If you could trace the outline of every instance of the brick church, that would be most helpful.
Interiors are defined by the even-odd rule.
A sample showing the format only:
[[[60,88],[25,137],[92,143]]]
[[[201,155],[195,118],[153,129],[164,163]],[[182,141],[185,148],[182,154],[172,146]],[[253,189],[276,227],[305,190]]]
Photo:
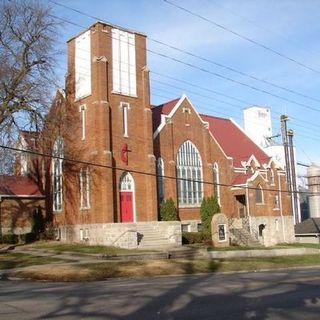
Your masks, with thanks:
[[[50,173],[44,187],[46,198],[46,210],[58,230],[57,237],[62,241],[84,241],[90,244],[100,244],[136,247],[157,236],[162,244],[175,245],[181,243],[181,231],[196,231],[201,227],[200,208],[203,197],[216,196],[226,220],[226,231],[236,238],[239,232],[247,233],[264,245],[294,241],[293,220],[284,169],[249,138],[241,128],[232,120],[199,113],[186,95],[158,106],[150,106],[149,74],[146,53],[146,35],[101,22],[96,22],[87,30],[68,41],[68,66],[65,91],[58,91],[51,108],[42,137],[42,150],[54,156],[44,161],[42,170]],[[180,221],[172,222],[159,222],[159,204],[170,197],[174,200]]]

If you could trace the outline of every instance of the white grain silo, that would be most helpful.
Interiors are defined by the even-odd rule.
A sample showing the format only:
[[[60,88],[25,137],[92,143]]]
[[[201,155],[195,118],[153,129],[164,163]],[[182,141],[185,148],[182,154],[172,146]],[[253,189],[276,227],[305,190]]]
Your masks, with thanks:
[[[309,188],[310,195],[309,193],[309,206],[310,218],[319,218],[320,216],[320,166],[313,164],[307,169],[308,184]]]

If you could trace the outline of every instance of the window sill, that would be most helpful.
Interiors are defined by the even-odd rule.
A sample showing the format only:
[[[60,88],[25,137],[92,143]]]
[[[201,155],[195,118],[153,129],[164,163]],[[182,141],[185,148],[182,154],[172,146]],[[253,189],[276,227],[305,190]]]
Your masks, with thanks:
[[[125,96],[127,97],[134,98],[138,98],[137,94],[132,95],[123,93],[121,92],[116,91],[112,91],[111,93],[117,95]]]
[[[265,205],[265,203],[256,203],[257,206],[261,206]]]
[[[201,206],[201,204],[198,204],[194,205],[178,205],[178,208],[181,209],[189,209],[200,208]]]

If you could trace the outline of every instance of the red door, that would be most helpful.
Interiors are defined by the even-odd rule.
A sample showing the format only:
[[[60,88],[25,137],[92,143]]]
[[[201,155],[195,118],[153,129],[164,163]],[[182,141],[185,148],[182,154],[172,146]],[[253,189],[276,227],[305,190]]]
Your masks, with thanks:
[[[133,222],[133,209],[132,192],[120,192],[120,208],[121,222]]]

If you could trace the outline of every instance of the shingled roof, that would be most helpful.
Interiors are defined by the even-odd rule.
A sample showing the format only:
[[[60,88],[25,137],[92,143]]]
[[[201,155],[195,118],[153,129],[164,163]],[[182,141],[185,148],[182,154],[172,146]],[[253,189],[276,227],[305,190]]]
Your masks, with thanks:
[[[38,185],[34,181],[28,177],[24,176],[14,176],[0,175],[0,196],[5,197],[7,196],[12,197],[42,197],[44,196],[41,192]]]
[[[295,225],[295,233],[296,235],[311,234],[320,234],[320,218],[309,218]]]

